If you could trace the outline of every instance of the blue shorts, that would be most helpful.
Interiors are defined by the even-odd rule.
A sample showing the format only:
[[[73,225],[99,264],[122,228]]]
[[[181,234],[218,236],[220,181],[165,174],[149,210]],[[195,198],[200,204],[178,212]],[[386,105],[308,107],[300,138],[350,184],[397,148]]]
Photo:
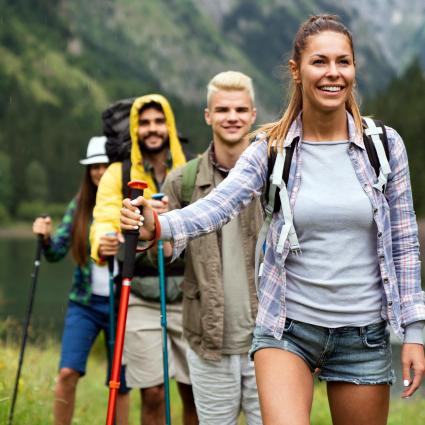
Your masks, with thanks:
[[[83,305],[69,300],[66,316],[62,341],[61,356],[59,368],[70,368],[79,372],[82,377],[86,372],[86,365],[89,353],[100,331],[104,331],[108,364],[107,369],[107,386],[109,382],[110,372],[110,360],[111,356],[108,342],[109,340],[109,298],[104,296],[92,295],[90,299],[89,305]],[[126,386],[125,375],[125,366],[122,366],[120,373],[120,384],[119,393],[126,393],[131,389]]]
[[[318,375],[319,380],[334,382],[346,382],[361,385],[388,384],[392,385],[395,381],[395,376],[392,366],[392,356],[390,340],[390,335],[385,322],[381,322],[361,327],[351,327],[327,328],[309,324],[286,318],[284,333],[280,341],[271,336],[264,334],[259,327],[256,327],[250,353],[251,360],[257,351],[266,348],[279,348],[295,354],[304,360],[312,372],[320,368]]]

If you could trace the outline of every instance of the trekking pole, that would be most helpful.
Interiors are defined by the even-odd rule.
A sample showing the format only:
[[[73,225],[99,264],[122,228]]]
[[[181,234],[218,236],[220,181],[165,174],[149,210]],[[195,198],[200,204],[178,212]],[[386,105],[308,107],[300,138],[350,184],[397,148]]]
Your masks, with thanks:
[[[169,372],[168,363],[168,346],[167,323],[166,298],[166,282],[164,261],[163,240],[158,240],[158,267],[159,273],[160,295],[161,322],[162,334],[163,369],[164,377],[165,407],[166,425],[171,425],[170,404]],[[157,200],[161,200],[164,195],[165,194],[159,193],[152,196],[153,199]]]
[[[109,385],[110,390],[109,395],[106,425],[113,425],[115,416],[117,393],[120,383],[120,373],[124,340],[130,290],[134,269],[135,257],[139,234],[139,229],[125,231],[124,257],[122,275],[122,284],[116,330],[116,335],[111,374]],[[130,198],[134,199],[143,194],[143,192],[148,186],[146,182],[134,180],[128,183],[130,190]]]
[[[28,333],[28,332],[34,301],[38,275],[41,259],[43,239],[43,235],[39,234],[37,236],[36,250],[31,277],[31,285],[23,328],[23,335],[21,345],[17,372],[16,376],[8,421],[8,425],[12,425],[13,422],[14,410],[17,398],[20,377],[22,368]],[[46,217],[46,215],[42,215],[41,217]]]
[[[170,392],[169,381],[168,358],[168,347],[167,324],[166,299],[166,282],[164,266],[163,240],[158,240],[158,265],[159,271],[160,293],[161,316],[162,338],[163,360],[164,381],[165,403],[166,425],[171,425],[170,406]]]
[[[114,280],[114,274],[113,276],[114,268],[114,256],[107,257],[107,261],[109,276],[109,339],[108,343],[109,347],[109,363],[111,368],[112,363],[112,359],[114,350],[115,336],[115,303]],[[106,236],[116,236],[115,232],[109,232]]]

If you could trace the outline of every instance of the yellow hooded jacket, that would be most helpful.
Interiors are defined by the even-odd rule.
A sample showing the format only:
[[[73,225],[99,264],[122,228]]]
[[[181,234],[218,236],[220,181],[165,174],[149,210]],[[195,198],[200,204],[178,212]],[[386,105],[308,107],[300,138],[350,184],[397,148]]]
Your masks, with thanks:
[[[117,162],[111,164],[103,175],[98,188],[95,207],[93,211],[93,222],[90,231],[91,256],[97,263],[101,262],[98,252],[100,237],[109,232],[120,232],[120,210],[122,206],[122,162]],[[136,99],[131,108],[130,114],[131,156],[131,168],[130,172],[131,180],[142,180],[148,183],[148,187],[143,194],[148,200],[157,191],[155,183],[151,174],[144,169],[142,154],[139,147],[137,133],[138,129],[139,111],[146,103],[155,102],[161,105],[165,115],[169,138],[169,145],[172,162],[172,168],[184,165],[186,161],[177,133],[174,116],[170,104],[162,95],[156,94],[150,94]],[[171,170],[167,169],[167,173]]]

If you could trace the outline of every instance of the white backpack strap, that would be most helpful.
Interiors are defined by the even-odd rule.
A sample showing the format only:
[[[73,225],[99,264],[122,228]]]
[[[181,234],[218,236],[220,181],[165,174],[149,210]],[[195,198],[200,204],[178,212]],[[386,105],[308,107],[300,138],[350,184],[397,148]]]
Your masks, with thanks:
[[[280,197],[282,211],[284,218],[284,224],[281,230],[276,251],[280,254],[283,252],[286,239],[288,239],[290,244],[290,249],[293,254],[300,255],[301,251],[297,235],[293,223],[293,219],[290,204],[289,198],[285,182],[282,180],[279,193]]]
[[[271,178],[272,179],[271,184],[276,186],[279,187],[281,183],[283,173],[286,154],[285,148],[281,151],[277,152],[275,161],[272,173]],[[273,201],[273,209],[274,207],[274,199]]]
[[[276,157],[271,175],[270,176],[270,183],[268,197],[268,202],[265,208],[265,218],[257,239],[255,251],[255,284],[258,294],[258,279],[261,275],[263,263],[260,264],[260,259],[263,249],[268,232],[272,219],[274,208],[276,192],[282,178],[283,170],[284,166],[285,152],[283,154],[279,152]],[[278,179],[279,173],[280,171],[280,179]],[[278,184],[273,183],[278,180]]]
[[[255,250],[255,273],[254,278],[256,289],[258,295],[258,285],[259,277],[261,277],[263,265],[263,263],[260,264],[260,259],[263,252],[263,249],[268,232],[272,218],[272,214],[268,215],[266,212],[266,216],[260,231],[258,237]]]
[[[383,129],[376,126],[374,121],[370,118],[364,117],[363,119],[368,127],[364,131],[367,136],[371,136],[374,146],[376,150],[380,166],[378,180],[373,186],[382,192],[387,183],[388,176],[391,172],[390,164],[389,164],[382,141],[379,135],[383,133]]]
[[[286,185],[282,177],[284,168],[286,153],[285,149],[277,153],[270,179],[270,185],[267,205],[265,209],[265,219],[258,236],[255,252],[255,284],[258,293],[258,278],[261,276],[263,263],[260,264],[260,258],[273,216],[277,187],[280,191],[279,195],[281,202],[281,206],[285,223],[280,233],[277,249],[277,252],[281,254],[284,248],[284,244],[287,238],[289,238],[291,252],[298,254],[297,255],[301,253],[300,247],[293,223],[292,214]]]

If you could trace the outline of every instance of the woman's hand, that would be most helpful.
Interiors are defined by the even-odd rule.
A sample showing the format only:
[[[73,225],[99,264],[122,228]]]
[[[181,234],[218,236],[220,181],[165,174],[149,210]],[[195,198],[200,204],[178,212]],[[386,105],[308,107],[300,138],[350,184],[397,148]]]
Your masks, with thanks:
[[[425,370],[424,346],[420,344],[406,343],[402,347],[401,356],[403,383],[405,388],[402,394],[402,398],[409,397],[420,387]],[[412,369],[414,374],[413,381],[411,378],[411,371]]]
[[[139,240],[152,240],[155,236],[155,224],[151,205],[146,199],[139,195],[139,197],[131,201],[127,198],[123,200],[123,207],[121,210],[120,222],[122,231],[139,229]],[[142,209],[143,215],[140,214]]]
[[[99,252],[99,256],[104,258],[117,255],[119,248],[120,242],[123,242],[123,239],[120,233],[116,234],[112,233],[108,233],[100,237],[99,243],[99,247],[98,252]]]
[[[48,215],[47,217],[38,217],[33,223],[32,230],[34,234],[43,236],[43,239],[46,243],[49,239],[51,234],[51,219]]]

